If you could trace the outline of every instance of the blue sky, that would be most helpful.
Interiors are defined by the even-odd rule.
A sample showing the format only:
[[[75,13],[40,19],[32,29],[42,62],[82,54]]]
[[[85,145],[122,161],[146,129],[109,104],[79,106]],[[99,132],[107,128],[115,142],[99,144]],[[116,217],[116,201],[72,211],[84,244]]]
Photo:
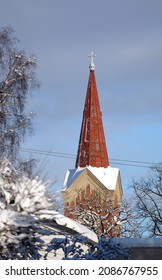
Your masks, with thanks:
[[[127,160],[155,163],[161,161],[162,147],[162,23],[162,0],[84,0],[80,1],[74,0],[0,0],[0,12],[1,26],[11,25],[15,30],[15,34],[20,40],[20,48],[24,48],[28,55],[35,54],[38,62],[38,77],[41,83],[40,89],[34,92],[28,103],[27,110],[36,112],[34,123],[35,134],[27,140],[21,147],[76,155],[77,151],[84,103],[89,73],[89,53],[93,50],[97,55],[95,59],[97,85],[103,116],[103,120],[109,158]],[[46,165],[44,172],[52,179],[57,179],[56,188],[61,188],[66,170],[75,166],[75,157],[71,158],[48,156],[37,154],[31,154]],[[139,178],[147,174],[147,168],[122,165],[116,164],[110,165],[120,168],[124,191],[134,177]],[[30,154],[22,153],[26,157]]]

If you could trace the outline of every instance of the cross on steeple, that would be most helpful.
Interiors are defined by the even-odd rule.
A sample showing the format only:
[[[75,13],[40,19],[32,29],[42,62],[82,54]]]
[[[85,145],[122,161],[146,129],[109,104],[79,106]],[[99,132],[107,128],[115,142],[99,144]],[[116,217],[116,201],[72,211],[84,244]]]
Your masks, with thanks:
[[[96,57],[96,56],[93,52],[93,50],[89,56],[90,58],[90,65],[89,66],[90,70],[94,70],[95,68],[94,61],[94,57]]]

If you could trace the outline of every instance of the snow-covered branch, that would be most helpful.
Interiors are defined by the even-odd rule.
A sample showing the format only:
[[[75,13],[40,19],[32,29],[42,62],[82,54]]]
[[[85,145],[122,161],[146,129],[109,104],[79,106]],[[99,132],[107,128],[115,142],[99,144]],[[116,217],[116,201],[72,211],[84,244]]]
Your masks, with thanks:
[[[11,27],[7,27],[0,29],[0,95],[0,124],[1,122],[0,131],[0,158],[6,157],[11,159],[9,160],[16,160],[18,153],[18,149],[25,136],[27,132],[31,132],[32,125],[31,120],[33,115],[30,112],[28,115],[24,114],[24,110],[27,100],[27,98],[32,89],[39,87],[39,83],[35,73],[36,64],[36,60],[34,56],[27,57],[24,51],[18,51],[15,46],[17,40],[13,36],[13,30]]]
[[[16,249],[25,242],[30,243],[30,239],[34,239],[34,235],[35,229],[39,219],[39,210],[49,209],[53,207],[50,199],[47,192],[48,182],[42,182],[38,177],[31,179],[19,174],[12,166],[9,161],[5,160],[0,165],[0,233],[1,237],[0,242],[0,247],[3,254],[0,254],[0,258],[4,258],[5,255],[8,258],[12,258],[12,254],[15,252],[12,247],[14,245]]]

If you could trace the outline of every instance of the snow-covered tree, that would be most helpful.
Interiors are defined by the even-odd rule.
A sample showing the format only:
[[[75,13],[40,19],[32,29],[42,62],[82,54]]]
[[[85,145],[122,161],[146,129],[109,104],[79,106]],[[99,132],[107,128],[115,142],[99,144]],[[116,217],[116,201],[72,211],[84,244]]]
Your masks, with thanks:
[[[66,209],[68,209],[68,212],[72,214],[77,221],[86,226],[95,232],[98,236],[103,237],[120,237],[120,229],[122,224],[126,222],[128,213],[126,207],[126,205],[112,201],[109,197],[103,197],[99,190],[94,190],[89,197],[84,191],[77,190],[77,202],[76,206],[72,205],[66,206]]]
[[[31,132],[32,125],[31,120],[33,113],[25,114],[25,107],[29,93],[35,88],[39,86],[38,80],[35,73],[36,64],[36,60],[34,56],[26,56],[25,52],[16,48],[18,40],[14,36],[14,30],[10,27],[0,28],[0,159],[7,158],[11,161],[15,163],[18,156],[18,149],[21,143],[24,139],[27,132]]]
[[[44,183],[37,177],[33,178],[29,178],[21,174],[18,174],[9,161],[5,160],[0,164],[0,259],[39,259],[40,257],[39,250],[41,246],[40,237],[38,240],[40,227],[39,220],[39,214],[40,210],[44,210],[52,208],[52,203],[49,197],[47,192],[47,188],[48,182]]]

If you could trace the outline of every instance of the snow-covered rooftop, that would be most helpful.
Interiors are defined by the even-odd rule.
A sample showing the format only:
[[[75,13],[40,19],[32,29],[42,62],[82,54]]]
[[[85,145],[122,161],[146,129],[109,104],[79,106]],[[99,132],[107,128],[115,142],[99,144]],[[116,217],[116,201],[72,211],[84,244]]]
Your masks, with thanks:
[[[83,168],[79,167],[75,169],[71,169],[67,170],[65,177],[62,191],[64,191],[71,186],[74,181],[87,169],[89,171],[108,189],[111,190],[115,190],[117,179],[119,173],[119,169],[117,168],[112,167],[108,166],[107,168],[101,167],[98,168],[98,167],[87,166]]]
[[[118,244],[122,245],[128,248],[157,248],[155,247],[160,248],[162,247],[162,239],[160,238],[113,238],[114,242]]]
[[[57,224],[65,227],[65,232],[66,230],[66,229],[70,229],[76,232],[77,233],[81,234],[82,236],[86,237],[93,242],[98,242],[98,240],[97,236],[93,231],[89,229],[85,226],[63,215],[56,211],[50,210],[42,210],[44,211],[39,211],[39,217],[42,219],[46,219],[50,221],[55,221]]]

